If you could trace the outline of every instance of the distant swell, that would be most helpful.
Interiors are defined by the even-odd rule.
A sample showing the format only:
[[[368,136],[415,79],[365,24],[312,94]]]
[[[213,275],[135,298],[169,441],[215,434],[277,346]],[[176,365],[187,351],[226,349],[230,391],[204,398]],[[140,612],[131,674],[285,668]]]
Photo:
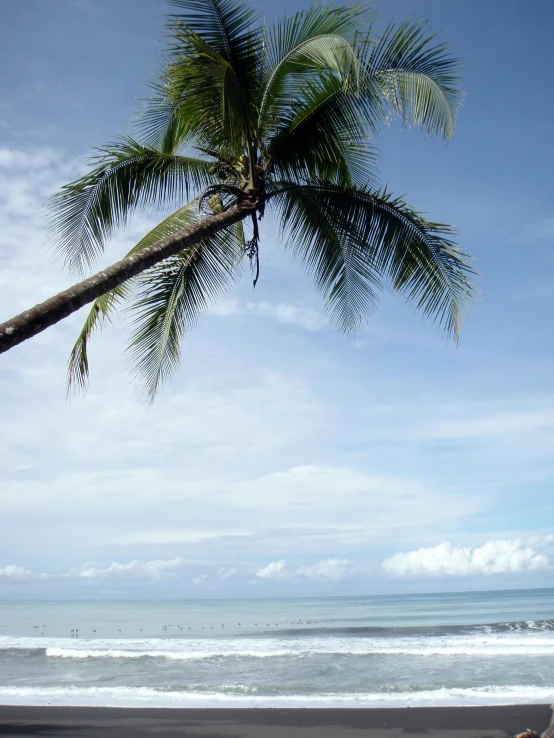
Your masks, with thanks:
[[[481,633],[498,633],[550,631],[554,631],[554,619],[531,620],[506,622],[497,622],[485,624],[444,625],[400,627],[359,626],[350,626],[332,627],[334,626],[291,628],[267,633],[268,638],[275,635],[296,637],[309,636],[359,636],[388,637],[395,635],[451,635]]]
[[[554,657],[554,620],[528,620],[468,626],[437,626],[422,628],[358,628],[324,629],[257,636],[202,638],[96,638],[88,639],[78,638],[22,637],[0,636],[0,655],[4,658],[16,657],[76,660],[97,659],[125,660],[130,659],[149,659],[177,661],[258,660],[262,659],[287,660],[352,657],[361,658],[406,656],[423,658],[432,657]]]

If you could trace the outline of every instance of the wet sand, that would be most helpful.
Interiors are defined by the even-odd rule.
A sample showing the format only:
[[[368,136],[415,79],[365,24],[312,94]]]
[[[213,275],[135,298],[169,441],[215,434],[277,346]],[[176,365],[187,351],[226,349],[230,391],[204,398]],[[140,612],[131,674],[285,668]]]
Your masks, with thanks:
[[[199,709],[0,706],[0,736],[35,736],[73,738],[128,738],[152,736],[163,738],[394,738],[401,736],[408,738],[508,738],[530,726],[541,733],[549,723],[551,713],[548,705],[521,705],[515,706],[420,708],[326,709]]]

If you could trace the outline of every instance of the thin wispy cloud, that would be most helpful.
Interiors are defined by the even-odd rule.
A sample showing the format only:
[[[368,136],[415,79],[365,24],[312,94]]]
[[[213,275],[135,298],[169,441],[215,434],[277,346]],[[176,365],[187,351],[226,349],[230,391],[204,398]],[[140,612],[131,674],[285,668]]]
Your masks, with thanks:
[[[545,218],[531,225],[527,228],[526,234],[529,238],[536,239],[554,239],[554,216],[549,218]]]
[[[249,301],[242,303],[236,300],[227,299],[215,304],[210,310],[210,314],[216,316],[248,316],[273,319],[280,323],[311,331],[319,331],[329,327],[329,323],[324,314],[322,309],[317,309],[304,306],[285,303],[272,303],[265,301]]]

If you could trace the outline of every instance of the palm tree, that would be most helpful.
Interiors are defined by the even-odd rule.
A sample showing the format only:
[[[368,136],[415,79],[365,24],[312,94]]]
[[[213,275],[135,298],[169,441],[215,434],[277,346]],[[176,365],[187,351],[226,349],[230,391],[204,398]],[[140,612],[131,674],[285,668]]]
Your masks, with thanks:
[[[375,137],[381,126],[397,115],[405,124],[448,139],[453,132],[460,95],[457,60],[427,32],[424,22],[410,20],[376,34],[373,13],[365,6],[338,7],[316,4],[268,28],[241,0],[169,0],[180,11],[168,17],[169,41],[163,71],[137,124],[137,136],[123,138],[97,152],[92,171],[64,188],[52,198],[50,226],[69,271],[80,274],[101,254],[106,240],[139,208],[178,206],[119,262],[0,326],[0,351],[5,351],[92,301],[93,305],[69,359],[69,383],[85,386],[88,376],[87,344],[92,333],[122,301],[129,300],[136,324],[129,346],[150,398],[179,362],[181,338],[211,301],[231,286],[244,259],[249,259],[257,282],[259,271],[260,221],[268,212],[278,223],[287,248],[306,266],[324,297],[327,314],[340,332],[353,333],[370,317],[376,305],[378,290],[386,284],[404,295],[420,313],[439,322],[451,338],[458,339],[462,312],[472,295],[470,260],[452,240],[453,227],[427,221],[421,214],[377,184]]]

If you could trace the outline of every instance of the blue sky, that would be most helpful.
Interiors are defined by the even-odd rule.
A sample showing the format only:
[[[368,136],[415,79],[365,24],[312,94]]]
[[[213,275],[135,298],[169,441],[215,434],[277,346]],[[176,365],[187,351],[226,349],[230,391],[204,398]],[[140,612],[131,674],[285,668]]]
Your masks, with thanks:
[[[381,4],[381,22],[413,15],[426,18],[465,60],[466,96],[454,138],[447,146],[394,125],[380,137],[382,181],[432,218],[457,225],[463,245],[477,260],[481,298],[467,317],[458,350],[395,295],[384,295],[376,319],[352,341],[337,336],[325,321],[320,297],[299,265],[290,261],[269,222],[262,230],[262,273],[254,292],[249,272],[187,339],[181,369],[150,409],[144,405],[125,364],[125,316],[96,337],[91,353],[92,381],[86,398],[65,400],[65,361],[84,316],[79,313],[0,359],[1,435],[0,597],[49,596],[253,596],[347,594],[553,586],[554,578],[553,496],[554,408],[552,335],[554,210],[552,203],[553,117],[551,31],[554,7],[544,2],[393,0]],[[154,76],[160,56],[164,4],[155,0],[29,0],[0,4],[0,318],[7,318],[70,283],[45,243],[41,203],[56,187],[83,172],[85,152],[128,130],[146,81]],[[141,214],[108,247],[105,264],[124,253],[155,221],[155,213]],[[269,16],[305,6],[280,0],[259,6]]]

